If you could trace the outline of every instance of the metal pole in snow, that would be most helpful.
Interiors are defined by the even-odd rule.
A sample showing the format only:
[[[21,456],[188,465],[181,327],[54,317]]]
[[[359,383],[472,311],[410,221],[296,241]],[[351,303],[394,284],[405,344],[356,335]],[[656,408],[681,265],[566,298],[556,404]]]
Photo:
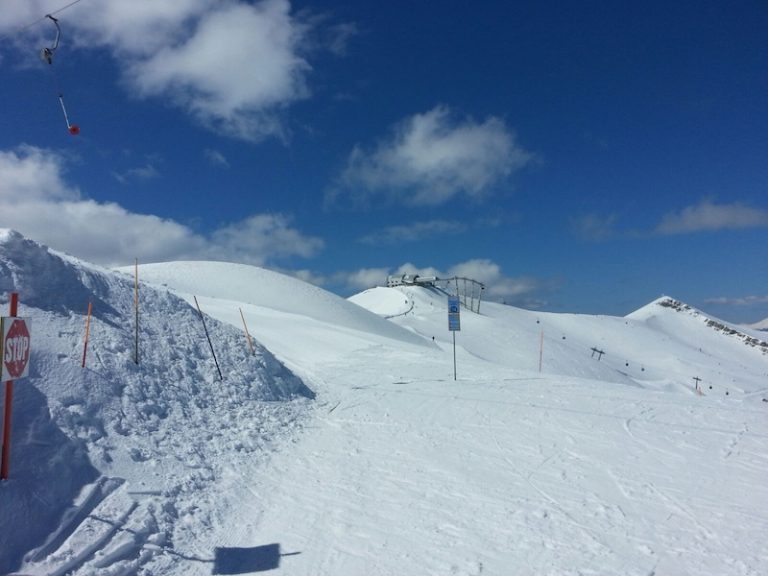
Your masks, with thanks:
[[[480,291],[478,296],[477,311],[478,315],[480,312],[480,306],[482,295],[482,291],[484,290],[484,286],[481,285],[480,287]]]
[[[5,381],[5,396],[2,453],[0,456],[0,479],[7,480],[9,476],[10,453],[11,445],[11,425],[12,413],[13,391],[13,380]],[[13,317],[17,316],[18,304],[18,293],[11,293],[10,308],[10,316]]]
[[[695,381],[695,391],[700,395],[701,395],[701,391],[699,386],[699,382],[702,380],[697,376],[692,379]]]
[[[453,350],[454,372],[454,380],[457,380],[457,375],[456,354],[456,332],[454,331],[452,332],[453,336]]]
[[[212,344],[203,315],[198,302],[196,296],[193,296],[197,309],[200,315],[201,320],[203,325],[205,334],[208,341],[211,352],[221,381],[223,378]]]
[[[542,370],[543,347],[544,339],[544,332],[542,328],[540,336],[540,345],[539,366],[539,372],[543,371]]]

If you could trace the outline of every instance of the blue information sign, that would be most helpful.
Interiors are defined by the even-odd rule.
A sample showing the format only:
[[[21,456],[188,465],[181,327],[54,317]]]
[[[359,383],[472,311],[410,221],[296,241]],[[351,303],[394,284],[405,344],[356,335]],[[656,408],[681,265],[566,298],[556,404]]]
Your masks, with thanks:
[[[456,296],[448,296],[448,317],[449,331],[460,331],[460,299]]]

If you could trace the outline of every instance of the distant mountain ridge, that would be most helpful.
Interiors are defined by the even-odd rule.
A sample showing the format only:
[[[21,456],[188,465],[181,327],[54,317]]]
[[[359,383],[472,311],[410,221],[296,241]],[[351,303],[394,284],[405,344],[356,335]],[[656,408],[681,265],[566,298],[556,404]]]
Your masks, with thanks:
[[[736,327],[725,322],[714,318],[695,308],[685,303],[670,297],[662,297],[651,304],[691,314],[691,316],[701,318],[705,323],[709,327],[728,336],[732,336],[741,340],[747,345],[760,349],[762,353],[768,355],[768,342],[749,335],[743,332]],[[768,319],[762,323],[768,329]],[[760,329],[753,326],[750,327],[754,329]]]

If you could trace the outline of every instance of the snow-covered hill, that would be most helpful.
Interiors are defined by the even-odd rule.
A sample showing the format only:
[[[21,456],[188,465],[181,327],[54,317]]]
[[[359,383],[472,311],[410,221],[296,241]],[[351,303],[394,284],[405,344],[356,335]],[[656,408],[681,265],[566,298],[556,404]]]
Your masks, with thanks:
[[[34,352],[31,377],[16,383],[11,479],[0,484],[0,525],[19,528],[0,531],[0,573],[98,575],[308,574],[337,575],[623,574],[759,575],[768,563],[768,554],[759,537],[768,523],[767,451],[768,359],[756,333],[730,327],[695,310],[653,302],[625,318],[540,313],[484,302],[481,315],[462,310],[462,330],[457,335],[457,380],[453,373],[453,341],[448,331],[445,293],[417,287],[376,288],[345,301],[299,280],[257,268],[225,263],[172,263],[140,266],[140,364],[133,361],[133,269],[114,273],[60,254],[9,231],[0,235],[0,305],[6,306],[9,290],[21,293],[21,314],[32,319]],[[95,303],[87,368],[80,368],[87,301]],[[193,298],[200,303],[223,376],[220,381]],[[254,338],[255,354],[250,354],[243,323]],[[704,395],[695,394],[693,377],[698,377]]]
[[[257,267],[223,262],[174,262],[170,263],[140,265],[140,278],[150,283],[173,287],[175,291],[189,295],[229,301],[235,306],[248,305],[280,313],[313,319],[330,330],[342,329],[377,335],[419,345],[425,344],[422,340],[333,294],[315,286],[288,276]],[[132,273],[132,269],[125,267],[124,272]]]

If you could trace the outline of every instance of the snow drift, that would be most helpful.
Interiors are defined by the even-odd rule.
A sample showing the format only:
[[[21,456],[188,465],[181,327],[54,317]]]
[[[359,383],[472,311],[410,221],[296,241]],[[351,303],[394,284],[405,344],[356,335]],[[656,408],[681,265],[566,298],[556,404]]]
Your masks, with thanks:
[[[313,393],[258,343],[252,356],[241,332],[208,317],[207,324],[224,377],[220,382],[198,313],[171,292],[140,286],[140,333],[139,364],[134,363],[134,279],[62,255],[8,230],[0,231],[0,304],[7,310],[9,292],[20,293],[19,315],[31,319],[33,345],[29,378],[15,382],[11,469],[11,479],[0,485],[2,525],[14,524],[14,530],[0,529],[0,573],[6,574],[18,565],[24,552],[32,559],[44,559],[68,534],[66,528],[57,533],[54,529],[63,520],[82,515],[82,503],[91,493],[91,507],[121,485],[124,492],[150,490],[167,496],[161,510],[148,505],[130,515],[142,528],[134,544],[172,536],[174,523],[182,514],[183,493],[204,486],[217,452],[233,449],[245,454],[261,448],[275,432],[269,422],[292,423],[291,409],[275,410],[274,404],[298,397],[311,398]],[[85,316],[89,301],[94,305],[86,369],[81,367]],[[145,469],[154,469],[155,481],[147,488]]]

